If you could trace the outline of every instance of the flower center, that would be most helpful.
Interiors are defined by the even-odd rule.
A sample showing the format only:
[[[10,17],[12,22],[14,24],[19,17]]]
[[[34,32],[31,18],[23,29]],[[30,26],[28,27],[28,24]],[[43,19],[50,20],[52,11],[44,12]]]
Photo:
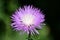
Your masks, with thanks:
[[[22,20],[24,24],[28,25],[28,26],[33,24],[33,16],[29,14],[25,14]]]

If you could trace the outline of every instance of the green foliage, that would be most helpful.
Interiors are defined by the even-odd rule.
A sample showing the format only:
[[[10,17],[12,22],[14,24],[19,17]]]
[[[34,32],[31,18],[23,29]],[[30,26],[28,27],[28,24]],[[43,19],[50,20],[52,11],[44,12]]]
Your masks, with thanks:
[[[49,30],[47,26],[45,26],[40,30],[39,31],[40,34],[38,35],[34,35],[31,37],[35,40],[49,40],[48,34],[49,36]]]

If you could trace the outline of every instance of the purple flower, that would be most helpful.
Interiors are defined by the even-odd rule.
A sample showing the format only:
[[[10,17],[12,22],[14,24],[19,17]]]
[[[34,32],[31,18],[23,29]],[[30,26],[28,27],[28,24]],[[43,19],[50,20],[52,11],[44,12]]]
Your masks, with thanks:
[[[39,34],[37,30],[36,29],[36,28],[40,28],[41,30],[41,25],[39,25],[43,23],[45,19],[44,20],[44,15],[42,13],[39,9],[35,8],[32,6],[25,6],[22,8],[20,8],[17,10],[16,11],[11,17],[13,22],[11,25],[12,27],[13,28],[18,31],[22,30],[23,31],[28,33],[28,35],[30,30],[31,34],[37,33],[38,34]]]

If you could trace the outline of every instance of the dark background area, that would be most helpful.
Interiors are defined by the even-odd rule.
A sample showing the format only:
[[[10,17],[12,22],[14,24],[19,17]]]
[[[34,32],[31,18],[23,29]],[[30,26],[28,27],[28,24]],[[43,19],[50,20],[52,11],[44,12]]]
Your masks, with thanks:
[[[13,10],[16,10],[18,7],[26,5],[33,5],[33,6],[38,8],[42,10],[42,11],[45,15],[45,20],[46,18],[45,22],[49,25],[50,29],[50,36],[51,34],[54,40],[59,40],[60,39],[59,34],[60,36],[60,5],[59,7],[60,3],[59,5],[59,0],[12,0],[13,5],[14,4],[17,4],[17,6],[19,6],[14,8],[13,6],[12,10],[13,11],[9,10],[9,4],[11,0],[4,0],[1,2],[2,4],[3,13],[4,11],[7,16],[11,16],[11,13],[15,11]],[[3,29],[3,26],[5,26],[5,23],[3,22],[4,18],[3,21],[1,18],[0,23],[0,28],[1,33],[0,34],[4,33],[1,31],[2,29],[4,32],[5,34],[5,28]],[[16,5],[14,5],[14,6],[15,6]],[[1,8],[0,7],[0,9],[1,9]],[[0,14],[0,16],[1,16],[1,15]],[[3,25],[2,26],[2,24],[3,24]]]

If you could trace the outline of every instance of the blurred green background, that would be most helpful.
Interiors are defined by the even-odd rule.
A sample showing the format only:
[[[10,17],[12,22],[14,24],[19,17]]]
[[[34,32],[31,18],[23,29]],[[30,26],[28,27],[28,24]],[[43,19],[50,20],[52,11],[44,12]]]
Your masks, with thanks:
[[[45,16],[46,22],[45,20],[46,25],[44,26],[43,27],[41,30],[38,30],[40,34],[35,36],[32,36],[32,39],[35,40],[53,40],[57,39],[57,40],[60,38],[55,37],[59,35],[60,29],[60,21],[59,16],[60,18],[59,13],[60,12],[56,10],[59,10],[59,3],[60,2],[56,1],[48,0],[50,1],[46,0],[0,0],[0,40],[27,40],[28,35],[26,33],[22,34],[20,34],[20,32],[13,31],[13,30],[10,25],[11,24],[11,20],[10,15],[11,17],[12,13],[16,12],[14,11],[16,10],[20,7],[22,7],[24,5],[32,5],[42,10],[42,12],[45,14],[46,18]],[[57,2],[57,3],[56,4],[56,2]],[[57,15],[57,13],[58,13],[58,14]]]

